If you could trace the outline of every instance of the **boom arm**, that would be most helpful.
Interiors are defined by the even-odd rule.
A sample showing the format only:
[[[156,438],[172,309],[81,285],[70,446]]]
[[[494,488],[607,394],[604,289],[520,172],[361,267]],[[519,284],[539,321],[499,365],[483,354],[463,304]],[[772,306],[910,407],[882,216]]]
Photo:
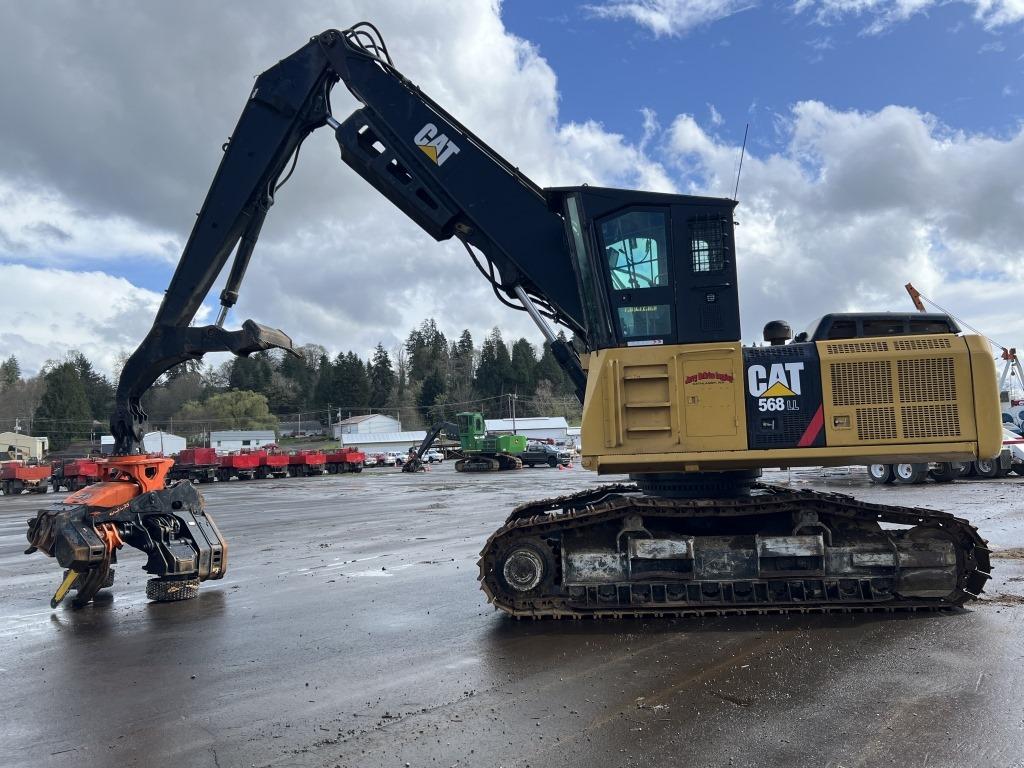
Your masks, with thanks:
[[[460,238],[501,301],[514,308],[527,310],[552,344],[555,356],[573,380],[581,401],[586,379],[573,348],[557,340],[543,318],[554,319],[585,339],[582,309],[559,215],[549,210],[542,190],[396,71],[377,29],[364,22],[344,31],[327,30],[259,76],[240,117],[154,321],[153,327],[121,371],[111,425],[117,454],[137,453],[145,429],[146,417],[140,397],[167,369],[217,350],[244,356],[270,348],[292,349],[290,337],[247,319],[238,332],[223,329],[228,309],[235,304],[244,274],[275,194],[292,171],[284,172],[291,158],[296,163],[301,142],[313,131],[326,124],[334,129],[343,160],[437,240]],[[234,260],[220,299],[221,309],[215,326],[189,326],[234,250]],[[364,106],[340,123],[330,114],[330,91],[340,79]]]

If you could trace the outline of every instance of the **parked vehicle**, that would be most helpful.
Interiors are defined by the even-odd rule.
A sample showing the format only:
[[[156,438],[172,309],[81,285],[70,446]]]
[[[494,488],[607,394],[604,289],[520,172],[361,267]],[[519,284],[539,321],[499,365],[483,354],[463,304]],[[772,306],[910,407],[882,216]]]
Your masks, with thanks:
[[[181,450],[174,458],[175,463],[168,472],[168,479],[172,481],[186,479],[198,483],[211,483],[216,479],[218,471],[221,465],[215,449],[203,447]]]
[[[431,449],[424,454],[421,460],[431,463],[442,463],[444,460],[444,455],[439,449]]]
[[[304,477],[324,474],[326,470],[326,456],[323,452],[314,450],[300,450],[289,453],[289,475],[293,477]]]
[[[95,459],[81,458],[73,459],[60,459],[52,461],[50,467],[51,471],[50,484],[53,491],[58,493],[63,487],[72,493],[98,481],[100,477],[100,463]]]
[[[328,473],[335,474],[349,472],[361,472],[366,458],[364,453],[350,447],[342,447],[326,454],[326,466]]]
[[[363,463],[364,467],[373,467],[377,466],[377,455],[367,455],[364,459]]]
[[[0,488],[6,496],[19,495],[24,491],[45,494],[49,489],[49,481],[51,470],[49,465],[42,465],[28,464],[20,460],[2,462],[0,466]]]
[[[271,477],[280,478],[288,477],[289,465],[289,458],[288,454],[279,452],[275,448],[271,450],[269,446],[267,449],[260,449],[252,452],[257,458],[259,463],[256,472],[257,479],[266,479]]]
[[[572,466],[572,454],[553,445],[542,443],[532,443],[519,457],[525,466],[532,467],[539,465],[546,465],[553,468],[560,465],[567,467]]]
[[[991,478],[1004,477],[1012,472],[1018,475],[1024,475],[1024,440],[1004,423],[1003,436],[1003,449],[998,457],[991,459],[981,459],[971,462],[947,462],[884,464],[874,464],[866,466],[870,481],[877,484],[897,483],[902,484],[916,484],[925,482],[929,478],[936,482],[949,482],[955,479],[973,476],[987,479]]]
[[[255,479],[260,463],[260,457],[255,453],[249,452],[224,455],[219,457],[220,466],[217,471],[217,479],[223,483],[234,478],[240,480],[250,480]]]

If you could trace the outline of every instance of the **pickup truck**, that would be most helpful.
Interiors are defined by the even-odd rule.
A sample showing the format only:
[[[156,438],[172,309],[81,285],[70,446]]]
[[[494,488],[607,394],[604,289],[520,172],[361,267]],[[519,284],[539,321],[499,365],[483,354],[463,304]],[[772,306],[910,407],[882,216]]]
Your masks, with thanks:
[[[572,454],[567,451],[561,450],[555,446],[546,444],[534,444],[529,446],[519,457],[525,466],[530,467],[537,465],[546,465],[550,467],[563,466],[568,467],[572,465]]]

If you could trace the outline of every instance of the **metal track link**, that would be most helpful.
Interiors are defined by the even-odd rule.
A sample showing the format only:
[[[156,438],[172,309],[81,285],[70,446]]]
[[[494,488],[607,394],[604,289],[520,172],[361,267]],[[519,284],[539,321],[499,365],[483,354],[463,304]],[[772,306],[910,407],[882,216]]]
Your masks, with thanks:
[[[988,544],[968,521],[943,512],[920,508],[892,506],[864,502],[844,494],[789,489],[763,484],[754,485],[750,496],[721,499],[674,499],[639,495],[635,484],[612,484],[569,495],[531,502],[518,506],[486,542],[478,562],[481,586],[491,604],[517,618],[596,618],[717,616],[751,614],[834,613],[889,611],[951,610],[978,596],[991,575]],[[613,520],[628,514],[655,514],[665,517],[748,516],[810,509],[835,518],[942,529],[952,536],[958,552],[959,570],[957,599],[891,598],[881,601],[808,601],[797,603],[717,604],[704,607],[688,604],[613,605],[606,610],[574,607],[568,595],[526,597],[504,594],[496,576],[498,557],[516,542]],[[822,585],[827,581],[817,576]]]

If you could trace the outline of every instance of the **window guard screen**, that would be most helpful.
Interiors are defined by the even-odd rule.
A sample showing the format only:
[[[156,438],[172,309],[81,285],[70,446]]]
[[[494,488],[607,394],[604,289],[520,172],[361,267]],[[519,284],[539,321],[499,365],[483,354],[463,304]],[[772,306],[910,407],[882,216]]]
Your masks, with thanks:
[[[724,220],[718,217],[706,219],[690,219],[692,269],[693,273],[702,273],[722,271],[725,266],[726,241]]]

